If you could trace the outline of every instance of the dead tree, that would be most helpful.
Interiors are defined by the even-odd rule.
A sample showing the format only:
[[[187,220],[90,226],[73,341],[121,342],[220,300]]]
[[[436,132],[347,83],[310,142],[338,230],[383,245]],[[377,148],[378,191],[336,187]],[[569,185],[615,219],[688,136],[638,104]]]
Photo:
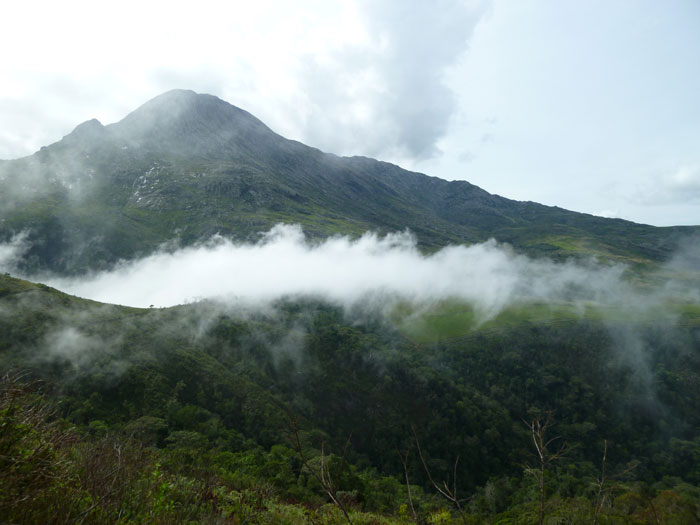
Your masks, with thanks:
[[[406,484],[409,504],[412,512],[413,518],[415,523],[418,523],[418,518],[413,504],[412,495],[408,474],[408,457],[410,452],[410,448],[407,448],[406,453],[402,454],[400,450],[397,450],[400,460],[404,470]]]
[[[605,486],[608,479],[606,472],[607,450],[607,440],[604,440],[604,446],[601,464],[601,476],[596,481],[596,497],[594,517],[594,525],[598,525],[599,516],[605,501],[608,490]],[[637,467],[638,463],[636,463],[629,466],[621,472],[612,476],[611,479],[619,478]]]
[[[292,421],[291,426],[292,443],[302,463],[308,470],[319,482],[333,503],[340,509],[348,523],[352,525],[352,522],[344,505],[338,495],[335,487],[330,475],[328,467],[325,460],[324,443],[321,444],[321,464],[319,470],[314,469],[310,464],[308,459],[304,453],[299,434],[297,421]],[[345,447],[341,469],[345,462],[345,457],[350,441],[350,436]]]
[[[448,475],[448,479],[440,484],[434,480],[425,460],[414,428],[412,427],[413,434],[419,457],[430,482],[439,494],[452,503],[458,510],[463,520],[465,519],[464,512],[462,504],[472,498],[459,498],[457,494],[457,469],[459,461],[459,456],[457,456],[453,467],[452,483],[451,484]]]
[[[536,466],[525,465],[525,470],[534,477],[538,484],[540,499],[538,522],[541,525],[544,523],[546,492],[545,479],[547,470],[554,461],[564,458],[570,447],[564,442],[555,447],[555,443],[561,439],[561,436],[557,436],[547,439],[547,429],[551,421],[552,412],[548,412],[543,422],[541,418],[535,419],[526,424],[530,430],[534,446],[536,450],[537,462]]]
[[[604,440],[604,447],[601,465],[601,476],[596,481],[597,488],[595,508],[594,519],[594,525],[598,524],[599,515],[603,505],[605,496],[604,492],[604,488],[606,481],[606,469],[607,447],[607,440]]]

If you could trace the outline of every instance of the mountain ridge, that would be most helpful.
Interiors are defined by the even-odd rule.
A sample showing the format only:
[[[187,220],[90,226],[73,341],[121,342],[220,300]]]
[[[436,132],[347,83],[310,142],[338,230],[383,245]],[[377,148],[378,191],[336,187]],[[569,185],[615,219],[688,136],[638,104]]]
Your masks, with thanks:
[[[183,90],[173,90],[153,98],[116,123],[104,126],[94,118],[81,124],[61,140],[29,156],[0,164],[0,188],[7,197],[0,204],[0,240],[6,240],[19,231],[29,230],[31,248],[23,263],[25,268],[71,273],[108,267],[120,259],[130,259],[152,252],[161,244],[176,238],[188,245],[217,233],[248,242],[278,222],[299,223],[312,238],[338,234],[358,235],[370,229],[383,233],[410,228],[423,248],[430,251],[446,245],[481,242],[493,237],[529,254],[558,258],[596,256],[641,265],[667,260],[681,241],[700,232],[700,227],[654,227],[617,219],[607,219],[525,201],[516,201],[494,195],[466,181],[447,181],[366,157],[339,157],[278,135],[253,115],[216,97]]]

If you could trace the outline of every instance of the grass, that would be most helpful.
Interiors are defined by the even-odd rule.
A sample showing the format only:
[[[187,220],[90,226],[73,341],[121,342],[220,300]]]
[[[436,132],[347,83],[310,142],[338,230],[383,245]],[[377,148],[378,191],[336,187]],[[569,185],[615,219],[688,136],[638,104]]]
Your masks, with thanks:
[[[428,306],[424,306],[402,303],[396,306],[391,316],[392,321],[405,337],[416,344],[429,344],[448,341],[470,336],[476,333],[506,330],[525,323],[534,324],[548,324],[574,322],[583,320],[598,321],[645,323],[652,323],[662,319],[674,320],[685,325],[700,325],[700,304],[690,303],[668,302],[650,307],[637,309],[622,305],[616,306],[609,306],[591,302],[570,303],[560,302],[523,301],[491,314],[463,301],[452,299]]]

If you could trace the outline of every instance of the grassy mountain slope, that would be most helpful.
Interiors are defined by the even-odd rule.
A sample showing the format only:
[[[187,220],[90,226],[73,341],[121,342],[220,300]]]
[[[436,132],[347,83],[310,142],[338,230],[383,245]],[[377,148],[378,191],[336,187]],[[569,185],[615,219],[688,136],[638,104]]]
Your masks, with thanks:
[[[6,240],[20,231],[28,231],[30,247],[22,267],[72,273],[109,266],[120,258],[132,258],[152,251],[161,243],[176,239],[186,245],[217,233],[245,240],[279,222],[300,223],[309,235],[319,237],[340,233],[353,235],[369,230],[384,232],[411,229],[427,250],[451,243],[473,243],[493,237],[531,254],[558,257],[594,255],[642,264],[667,259],[680,241],[697,232],[695,227],[657,228],[614,219],[605,219],[529,202],[517,202],[491,194],[467,182],[448,182],[367,158],[341,158],[280,137],[253,116],[213,96],[173,90],[150,101],[117,123],[105,126],[94,120],[81,124],[71,134],[31,156],[0,164],[0,238]]]

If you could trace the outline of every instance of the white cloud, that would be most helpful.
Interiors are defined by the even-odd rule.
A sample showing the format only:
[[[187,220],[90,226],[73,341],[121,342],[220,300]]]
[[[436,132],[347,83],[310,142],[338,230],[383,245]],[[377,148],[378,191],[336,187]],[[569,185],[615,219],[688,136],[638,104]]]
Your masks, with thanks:
[[[567,264],[532,260],[492,241],[480,245],[447,247],[432,255],[421,255],[410,233],[393,234],[380,238],[370,232],[355,240],[345,237],[335,237],[316,244],[308,242],[298,226],[279,225],[268,232],[258,244],[237,244],[222,238],[215,238],[205,245],[158,253],[143,259],[123,264],[113,271],[75,278],[34,277],[69,293],[102,301],[137,306],[166,306],[207,298],[246,303],[268,302],[285,296],[310,295],[349,305],[371,298],[400,298],[420,303],[429,303],[452,297],[472,303],[483,316],[490,317],[515,300],[526,299],[602,301],[613,304],[629,295],[619,278],[624,268]]]
[[[633,201],[654,206],[674,204],[692,204],[700,201],[700,165],[690,163],[681,165],[673,172],[664,176],[650,178],[642,184],[632,196]]]
[[[360,1],[360,15],[367,33],[366,40],[338,48],[320,60],[314,56],[309,56],[300,75],[303,80],[303,91],[308,97],[308,124],[305,135],[312,143],[333,151],[399,159],[424,159],[438,155],[438,140],[447,133],[450,121],[456,109],[456,95],[444,82],[445,71],[464,54],[474,29],[486,10],[488,2],[467,3],[457,0],[443,0],[432,3],[414,2]]]
[[[619,218],[620,216],[619,211],[615,210],[599,210],[601,211],[594,212],[593,215],[606,218]]]
[[[667,190],[680,199],[685,200],[696,200],[700,199],[700,165],[694,164],[692,165],[683,165],[667,180]]]
[[[25,230],[13,236],[8,243],[0,243],[0,271],[5,272],[10,272],[15,270],[16,264],[30,247],[27,240],[28,234]]]

